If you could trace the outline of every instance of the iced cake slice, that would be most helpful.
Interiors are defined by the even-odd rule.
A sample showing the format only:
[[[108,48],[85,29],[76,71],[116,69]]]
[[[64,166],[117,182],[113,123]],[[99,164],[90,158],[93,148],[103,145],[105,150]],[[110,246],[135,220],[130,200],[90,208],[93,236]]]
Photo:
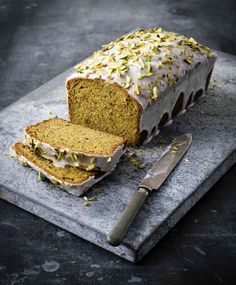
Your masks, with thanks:
[[[44,158],[37,154],[28,146],[21,142],[16,142],[12,147],[12,153],[23,165],[29,166],[33,169],[38,172],[40,178],[44,177],[48,179],[55,185],[76,196],[80,196],[85,192],[93,185],[109,174],[109,172],[103,173],[105,172],[91,171],[90,172],[70,166],[66,166],[62,168],[56,167],[54,165],[50,160]]]
[[[24,131],[25,139],[25,143],[41,156],[52,161],[55,167],[59,167],[72,166],[87,170],[88,171],[97,170],[104,171],[104,172],[113,170],[124,152],[125,140],[121,137],[99,131],[93,130],[70,122],[59,118],[52,118],[30,126],[26,127]]]

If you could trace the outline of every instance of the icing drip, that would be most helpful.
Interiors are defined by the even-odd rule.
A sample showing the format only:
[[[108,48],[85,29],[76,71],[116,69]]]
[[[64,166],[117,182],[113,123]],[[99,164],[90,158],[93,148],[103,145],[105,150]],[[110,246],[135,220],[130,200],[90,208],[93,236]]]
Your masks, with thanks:
[[[160,128],[159,124],[163,115],[168,113],[168,120],[165,122],[164,127],[172,123],[172,119],[173,117],[172,112],[177,101],[180,95],[183,94],[183,100],[182,105],[178,113],[178,115],[184,114],[188,108],[192,107],[196,98],[192,95],[195,95],[200,89],[203,97],[204,94],[206,81],[206,79],[209,73],[212,69],[216,58],[211,58],[210,60],[203,63],[196,69],[194,69],[188,73],[185,77],[174,86],[166,91],[166,94],[162,94],[159,99],[148,108],[143,110],[140,122],[140,130],[145,130],[147,133],[144,143],[147,143],[157,133],[159,128]],[[156,127],[156,133],[152,134],[151,130]]]

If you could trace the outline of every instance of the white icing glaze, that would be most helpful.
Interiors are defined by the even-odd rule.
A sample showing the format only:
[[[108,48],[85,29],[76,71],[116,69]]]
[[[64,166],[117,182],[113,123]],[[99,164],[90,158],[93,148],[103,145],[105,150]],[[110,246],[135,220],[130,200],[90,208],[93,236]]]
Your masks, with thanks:
[[[192,107],[194,104],[194,96],[197,91],[201,89],[205,92],[206,79],[214,64],[216,58],[212,58],[209,60],[204,62],[196,69],[192,70],[187,74],[175,85],[168,89],[161,95],[159,99],[146,109],[142,113],[140,121],[140,131],[144,130],[148,132],[147,137],[144,143],[146,143],[150,141],[152,137],[157,133],[151,134],[151,132],[155,127],[157,132],[159,128],[158,125],[163,115],[167,112],[169,120],[165,123],[165,127],[166,126],[172,123],[172,117],[171,113],[181,93],[183,93],[183,102],[182,107],[178,115],[184,114],[186,111],[186,109]],[[192,93],[193,95],[192,101],[188,107],[186,105]]]
[[[191,93],[201,89],[205,90],[205,84],[207,76],[213,66],[217,56],[208,48],[199,44],[192,38],[189,39],[181,35],[164,31],[160,29],[149,29],[151,30],[133,32],[103,47],[104,48],[88,58],[76,67],[77,71],[72,74],[67,80],[78,78],[85,78],[94,79],[99,78],[111,82],[115,82],[122,86],[127,90],[129,94],[137,100],[142,107],[142,110],[139,127],[140,132],[147,131],[148,133],[147,139],[158,131],[151,134],[151,132],[154,127],[158,128],[158,124],[162,116],[165,112],[169,114],[169,120],[171,120],[171,113],[178,98],[180,92],[184,92],[184,103],[181,111],[184,111],[188,99]],[[140,78],[140,74],[143,75],[147,73],[151,66],[151,75]],[[135,92],[135,85],[139,86],[140,95]],[[158,89],[158,96],[153,96],[155,95],[153,87]],[[125,86],[128,78],[132,78],[131,82]],[[120,71],[122,65],[128,68]],[[157,52],[152,48],[158,48]]]
[[[54,186],[57,186],[73,195],[77,196],[81,196],[83,194],[90,188],[95,184],[111,173],[112,172],[107,172],[100,176],[96,178],[93,174],[86,180],[81,183],[77,184],[72,184],[65,181],[63,181],[51,175],[39,167],[29,160],[27,159],[22,155],[17,154],[13,148],[11,148],[11,153],[19,162],[25,164],[25,163],[28,165],[38,173],[42,173],[45,177],[51,181],[51,180],[55,180],[59,184]]]
[[[33,140],[35,146],[41,149],[42,151],[40,155],[45,158],[51,160],[56,167],[65,167],[66,165],[73,166],[88,170],[98,170],[106,172],[114,170],[121,157],[124,153],[124,145],[119,146],[111,155],[104,155],[81,153],[76,152],[76,158],[72,158],[70,149],[61,148],[59,152],[66,152],[63,158],[59,160],[55,158],[58,157],[58,150],[54,148],[49,144],[43,142],[33,138],[24,130],[24,143],[30,147],[32,147],[30,142]]]

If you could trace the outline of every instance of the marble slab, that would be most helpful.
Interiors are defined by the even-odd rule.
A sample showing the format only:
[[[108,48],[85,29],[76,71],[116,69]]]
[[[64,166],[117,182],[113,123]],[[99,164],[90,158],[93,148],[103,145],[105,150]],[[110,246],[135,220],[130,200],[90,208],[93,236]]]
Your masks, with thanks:
[[[127,157],[124,157],[115,172],[95,186],[88,192],[88,196],[98,195],[98,200],[87,207],[83,206],[83,198],[73,196],[46,182],[38,181],[36,173],[28,168],[22,166],[7,155],[11,144],[22,138],[22,131],[25,126],[56,115],[60,117],[67,118],[64,83],[66,77],[71,73],[72,69],[63,73],[0,112],[0,198],[10,202],[68,231],[132,262],[137,262],[154,247],[157,243],[212,186],[236,161],[236,57],[222,53],[218,53],[218,58],[210,87],[206,95],[186,113],[177,117],[172,124],[162,130],[160,134],[156,137],[141,150],[138,160],[145,163],[145,169],[139,169],[130,163]],[[138,183],[170,142],[172,138],[186,132],[191,132],[193,136],[193,143],[187,154],[163,185],[160,190],[150,195],[129,231],[122,244],[118,247],[111,247],[106,240],[106,236],[131,197],[137,189]]]

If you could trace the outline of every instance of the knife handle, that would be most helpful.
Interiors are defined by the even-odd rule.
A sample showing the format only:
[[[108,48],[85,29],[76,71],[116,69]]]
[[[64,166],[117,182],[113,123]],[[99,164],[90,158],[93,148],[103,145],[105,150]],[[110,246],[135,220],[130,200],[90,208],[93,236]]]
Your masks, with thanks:
[[[140,187],[138,191],[135,193],[122,213],[118,220],[113,227],[107,237],[107,240],[109,244],[113,246],[117,246],[121,243],[129,228],[134,219],[147,197],[149,193],[147,189],[143,188]]]

